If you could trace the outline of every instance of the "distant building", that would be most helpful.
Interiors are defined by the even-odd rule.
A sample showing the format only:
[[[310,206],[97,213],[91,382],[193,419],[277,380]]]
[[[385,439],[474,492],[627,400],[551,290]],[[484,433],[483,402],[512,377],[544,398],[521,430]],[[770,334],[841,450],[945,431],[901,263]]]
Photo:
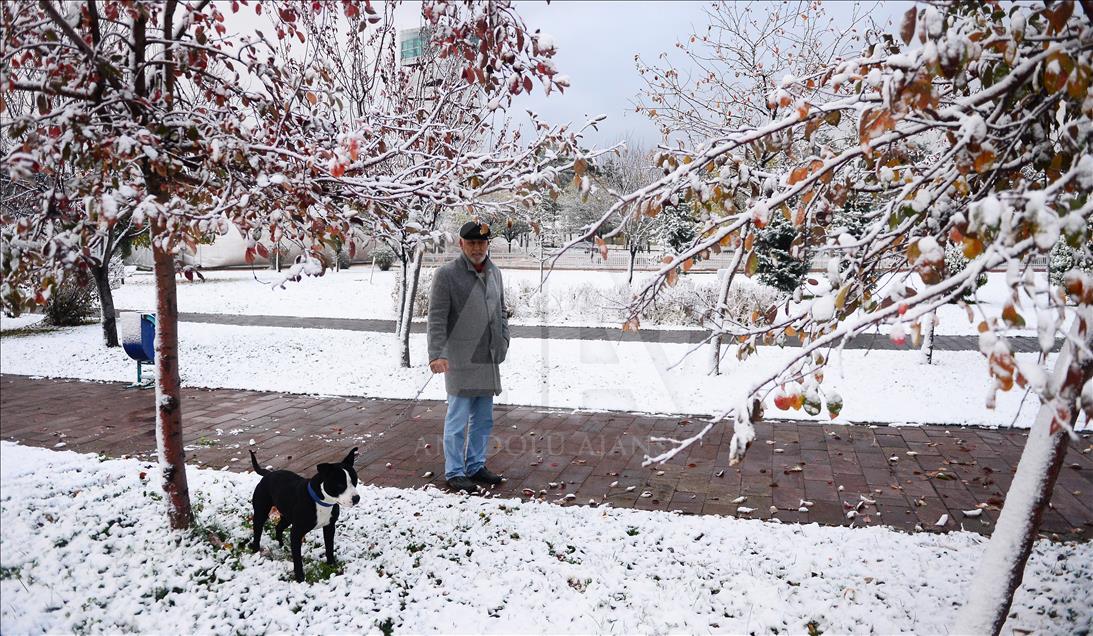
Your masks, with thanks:
[[[421,63],[424,59],[429,51],[430,45],[428,30],[424,27],[408,29],[401,30],[399,34],[400,44],[400,52],[399,59],[401,64],[405,66],[415,66]]]

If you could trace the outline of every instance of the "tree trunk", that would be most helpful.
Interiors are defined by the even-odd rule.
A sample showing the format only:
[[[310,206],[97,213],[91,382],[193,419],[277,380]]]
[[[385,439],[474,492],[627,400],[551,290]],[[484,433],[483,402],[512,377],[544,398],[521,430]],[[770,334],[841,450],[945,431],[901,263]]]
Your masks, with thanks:
[[[177,302],[174,255],[168,250],[153,243],[157,299],[155,354],[157,371],[156,390],[156,431],[158,458],[162,473],[162,486],[167,496],[171,526],[176,529],[188,528],[193,520],[188,491],[182,430],[180,378],[178,365]]]
[[[1093,346],[1093,315],[1087,310],[1075,320],[1070,336],[1059,355],[1050,381],[1057,390],[1057,400],[1041,405],[1030,432],[994,532],[979,562],[979,567],[970,589],[968,601],[959,614],[953,633],[968,634],[999,634],[1010,610],[1014,593],[1022,581],[1024,569],[1039,528],[1043,513],[1049,501],[1062,465],[1069,439],[1067,432],[1060,427],[1054,434],[1050,431],[1059,405],[1070,407],[1069,423],[1072,427],[1080,410],[1076,403],[1082,387],[1093,374],[1093,358],[1078,350],[1073,341],[1084,342],[1087,349]]]
[[[920,351],[920,360],[922,364],[931,365],[934,346],[934,339],[933,339],[936,320],[936,310],[923,316],[922,337],[922,341]]]
[[[402,328],[399,334],[400,365],[405,368],[410,368],[410,349],[409,345],[416,294],[423,260],[423,250],[419,245],[414,251],[412,260],[410,264],[410,272],[407,279],[409,283],[405,290],[406,299],[404,303],[403,314],[401,320]]]
[[[633,276],[636,257],[637,253],[632,243],[629,250],[628,277],[628,284],[632,284],[633,280]]]
[[[100,303],[102,328],[105,347],[119,347],[116,322],[116,317],[109,277],[109,258],[106,258],[101,266],[92,268]]]
[[[405,256],[405,251],[403,250],[400,260],[399,295],[398,305],[396,317],[395,333],[401,337],[402,327],[402,321],[406,300],[406,290],[408,286],[408,265]]]

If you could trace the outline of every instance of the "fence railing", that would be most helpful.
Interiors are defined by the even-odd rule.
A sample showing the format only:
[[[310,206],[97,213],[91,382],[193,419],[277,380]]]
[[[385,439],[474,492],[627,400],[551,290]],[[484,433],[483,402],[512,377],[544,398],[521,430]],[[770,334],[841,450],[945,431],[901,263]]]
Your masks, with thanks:
[[[553,266],[558,269],[628,270],[630,253],[622,247],[609,246],[606,262],[601,256],[599,251],[586,248],[574,248],[554,258],[551,250],[544,250],[545,266]],[[184,251],[182,261],[208,270],[242,265],[242,249],[231,249],[217,245],[200,245],[197,255]],[[540,261],[537,249],[533,248],[529,250],[515,246],[511,252],[504,241],[495,241],[491,247],[490,256],[499,266],[522,269],[539,267]],[[733,258],[733,252],[723,252],[695,264],[691,271],[713,271],[729,267]],[[652,271],[660,268],[663,254],[658,252],[640,252],[635,256],[634,269],[640,271]],[[451,245],[445,251],[425,253],[425,265],[435,265],[455,257],[459,252],[458,245]],[[151,250],[147,248],[136,248],[126,260],[127,264],[148,267],[152,266]],[[1037,255],[1032,258],[1033,269],[1042,271],[1048,268],[1048,255]],[[815,258],[810,266],[813,271],[825,271],[829,259],[822,255]],[[358,252],[357,262],[368,262],[367,254],[363,250]],[[265,265],[264,259],[259,259],[257,264],[260,268]]]

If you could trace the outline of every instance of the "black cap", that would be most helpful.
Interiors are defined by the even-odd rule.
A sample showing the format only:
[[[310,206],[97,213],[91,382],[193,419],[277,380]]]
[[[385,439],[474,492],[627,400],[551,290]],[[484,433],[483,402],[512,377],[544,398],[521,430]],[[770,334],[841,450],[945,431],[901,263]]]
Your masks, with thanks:
[[[470,221],[461,226],[459,231],[459,235],[462,239],[469,240],[490,240],[490,229],[488,224]]]

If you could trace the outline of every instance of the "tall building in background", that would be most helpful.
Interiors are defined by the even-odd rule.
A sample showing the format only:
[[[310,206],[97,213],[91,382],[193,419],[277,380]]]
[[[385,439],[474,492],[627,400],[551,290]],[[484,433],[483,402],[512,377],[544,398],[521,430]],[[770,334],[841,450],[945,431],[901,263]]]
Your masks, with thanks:
[[[424,27],[416,27],[418,28],[406,29],[401,30],[399,34],[400,44],[400,63],[405,66],[418,66],[424,59],[428,52],[429,44],[428,30]]]
[[[428,27],[422,27],[399,30],[399,64],[405,69],[410,69],[417,82],[417,98],[430,102],[437,99],[436,91],[447,80],[459,78],[462,70],[462,58],[458,57],[445,59],[439,59],[436,51],[431,45]],[[463,93],[463,106],[476,107],[484,103],[482,90],[478,88]],[[477,45],[479,38],[471,36],[472,44]]]

